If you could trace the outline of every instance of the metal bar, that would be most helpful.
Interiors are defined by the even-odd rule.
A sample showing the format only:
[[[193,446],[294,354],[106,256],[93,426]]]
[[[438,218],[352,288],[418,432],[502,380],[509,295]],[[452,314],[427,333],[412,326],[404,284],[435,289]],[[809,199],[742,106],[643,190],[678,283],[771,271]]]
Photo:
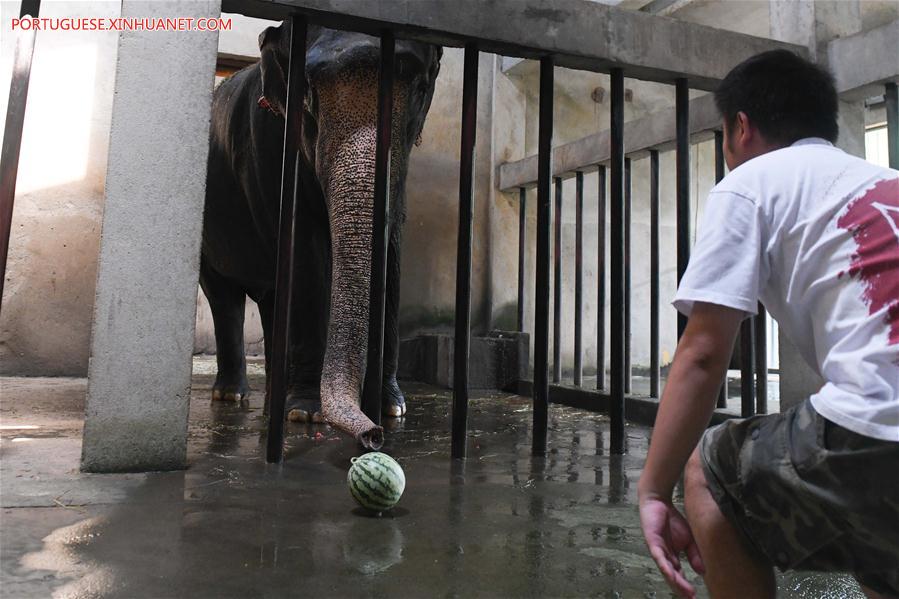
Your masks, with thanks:
[[[288,378],[288,355],[294,269],[294,247],[299,189],[297,179],[301,157],[300,143],[303,133],[303,109],[306,90],[306,46],[307,24],[305,17],[296,16],[291,19],[290,49],[287,82],[287,99],[284,135],[277,261],[273,326],[271,377],[269,400],[269,415],[266,458],[269,463],[281,462],[283,455],[283,439],[284,415]]]
[[[899,90],[896,82],[889,82],[885,84],[885,93],[884,97],[885,101],[887,117],[888,161],[889,167],[893,169],[899,169]]]
[[[386,293],[387,252],[390,205],[390,173],[392,133],[395,39],[393,33],[388,30],[381,34],[378,94],[377,138],[375,158],[374,202],[372,231],[369,327],[367,350],[367,361],[362,400],[362,411],[376,424],[380,424],[383,375],[383,347]]]
[[[660,397],[660,329],[659,325],[660,291],[659,212],[659,152],[651,149],[650,154],[650,387],[649,396],[656,398]]]
[[[562,224],[563,182],[561,178],[555,178],[554,251],[554,268],[553,283],[554,287],[553,304],[553,374],[552,383],[559,383],[561,379],[562,367],[561,358],[561,312],[562,292],[561,259],[562,243],[561,245]]]
[[[631,179],[631,159],[626,157],[624,175],[624,301],[624,369],[625,373],[624,394],[630,394],[632,385],[631,344],[632,340],[631,305],[632,288],[631,263],[632,186]]]
[[[715,161],[714,163],[716,184],[721,181],[724,177],[725,162],[723,152],[723,132],[716,130],[714,134],[714,151]],[[720,387],[716,408],[725,408],[727,404],[727,396],[728,392],[727,385],[727,371],[725,373],[721,388]]]
[[[623,70],[613,67],[610,71],[611,125],[611,136],[612,158],[610,162],[611,178],[610,188],[611,282],[611,311],[610,326],[611,340],[610,349],[611,357],[610,380],[610,451],[614,454],[625,453],[625,434],[624,430],[625,412],[624,390],[625,384],[625,346],[623,313],[625,279],[624,230],[624,177],[625,159],[624,136],[624,83]]]
[[[605,321],[606,286],[605,280],[606,262],[606,167],[601,165],[598,168],[598,201],[597,206],[598,214],[597,235],[598,239],[597,247],[597,356],[596,361],[597,379],[596,389],[605,390],[605,340],[606,336]]]
[[[677,280],[679,284],[689,261],[690,249],[690,172],[689,105],[689,88],[687,79],[679,78],[676,82],[676,196],[677,218]],[[679,312],[677,318],[678,340],[681,336],[686,326],[687,318]]]
[[[0,301],[2,301],[4,287],[14,204],[17,175],[32,61],[37,30],[17,31],[4,132],[0,154]],[[41,2],[34,0],[26,0],[21,3],[20,18],[25,16],[38,17]]]
[[[527,223],[526,219],[527,201],[527,197],[526,188],[522,187],[519,190],[519,225],[518,268],[517,321],[517,329],[520,333],[524,331],[525,309],[525,283],[526,275],[525,271],[526,239]]]
[[[548,418],[549,384],[548,377],[549,273],[550,264],[551,168],[552,158],[554,63],[551,55],[540,59],[537,204],[535,319],[533,413],[532,452],[542,456],[546,450]]]
[[[754,355],[754,317],[743,320],[740,332],[741,356],[741,417],[748,417],[755,414],[753,369],[755,360]]]
[[[759,301],[758,306],[758,314],[755,318],[755,340],[754,338],[755,350],[756,388],[756,413],[761,414],[767,414],[768,410],[767,401],[767,379],[768,375],[767,358],[767,318],[766,311],[763,305]]]
[[[39,16],[40,0],[21,0],[19,17],[22,18],[28,16],[33,18]]]
[[[584,173],[579,171],[576,174],[576,236],[575,259],[575,296],[574,329],[574,385],[580,387],[582,383],[583,368],[582,359],[582,329],[583,307],[583,197]]]
[[[453,388],[452,437],[451,454],[453,458],[465,458],[466,452],[468,405],[471,293],[472,245],[472,230],[474,195],[475,152],[477,123],[478,69],[479,52],[476,43],[471,42],[465,46],[463,80],[459,198],[459,221],[457,255]]]

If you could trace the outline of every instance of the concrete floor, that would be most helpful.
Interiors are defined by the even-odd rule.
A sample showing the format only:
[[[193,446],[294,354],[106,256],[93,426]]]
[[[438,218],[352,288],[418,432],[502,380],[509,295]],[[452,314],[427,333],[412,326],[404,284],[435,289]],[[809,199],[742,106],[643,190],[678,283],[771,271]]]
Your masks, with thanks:
[[[323,426],[288,425],[284,465],[265,465],[261,399],[258,394],[242,405],[210,402],[210,361],[197,361],[190,420],[189,468],[183,472],[100,475],[78,472],[85,380],[0,378],[1,420],[0,596],[6,597],[375,597],[532,596],[661,597],[669,595],[643,545],[635,506],[636,485],[647,448],[649,428],[628,426],[628,455],[610,457],[606,452],[608,424],[604,417],[557,406],[551,408],[550,451],[545,459],[531,458],[529,436],[531,413],[529,399],[502,394],[480,394],[470,409],[470,457],[463,466],[448,459],[450,392],[406,382],[410,413],[390,428],[385,449],[403,465],[408,480],[405,495],[394,512],[381,518],[365,517],[355,506],[344,481],[350,458],[358,452],[353,441]],[[861,597],[847,577],[797,574],[781,578],[782,597]],[[258,363],[251,384],[260,389]]]

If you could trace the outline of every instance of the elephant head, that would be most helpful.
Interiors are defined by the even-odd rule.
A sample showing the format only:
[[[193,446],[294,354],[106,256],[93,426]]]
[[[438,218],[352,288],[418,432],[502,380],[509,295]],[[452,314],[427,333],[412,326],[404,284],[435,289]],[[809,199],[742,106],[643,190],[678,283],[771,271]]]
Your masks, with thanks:
[[[307,95],[305,101],[302,148],[306,164],[319,183],[327,205],[331,245],[331,286],[327,341],[321,380],[322,415],[328,422],[356,436],[367,447],[379,447],[383,440],[383,431],[360,411],[360,396],[365,374],[368,335],[376,134],[380,41],[370,36],[310,26],[307,35]],[[417,42],[399,41],[396,45],[394,100],[390,173],[390,234],[398,239],[405,213],[403,191],[409,155],[422,129],[433,94],[442,48]],[[284,114],[290,26],[286,23],[266,29],[260,36],[263,102],[276,113]]]

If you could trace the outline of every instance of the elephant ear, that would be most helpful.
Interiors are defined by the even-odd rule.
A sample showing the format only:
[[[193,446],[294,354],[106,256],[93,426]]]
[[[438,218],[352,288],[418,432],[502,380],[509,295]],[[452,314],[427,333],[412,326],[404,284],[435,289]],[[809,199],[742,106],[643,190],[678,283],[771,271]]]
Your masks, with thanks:
[[[276,27],[268,27],[259,35],[259,45],[261,54],[260,63],[262,93],[258,101],[259,105],[270,110],[276,114],[284,116],[286,103],[287,87],[285,74],[287,57],[284,52],[284,43],[287,26],[283,24]]]

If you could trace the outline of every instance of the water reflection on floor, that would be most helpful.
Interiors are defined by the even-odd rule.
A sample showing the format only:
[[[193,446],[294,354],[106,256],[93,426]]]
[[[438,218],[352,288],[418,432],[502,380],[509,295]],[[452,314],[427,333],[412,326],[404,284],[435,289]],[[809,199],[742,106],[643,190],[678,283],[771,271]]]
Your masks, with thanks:
[[[397,510],[375,519],[358,512],[345,486],[345,472],[357,450],[353,441],[323,426],[287,425],[286,459],[282,466],[265,465],[261,397],[239,404],[209,402],[210,375],[196,374],[191,407],[189,469],[183,472],[123,475],[84,475],[76,472],[81,432],[70,427],[55,435],[51,417],[41,420],[40,429],[3,429],[2,579],[4,596],[121,597],[278,597],[287,595],[352,597],[559,596],[636,597],[669,596],[642,543],[635,504],[636,486],[648,444],[649,428],[627,426],[628,455],[608,456],[608,423],[604,417],[562,407],[551,407],[550,450],[544,458],[534,458],[530,452],[531,401],[507,394],[480,394],[470,409],[469,459],[455,464],[448,458],[450,392],[406,382],[410,413],[390,425],[385,448],[406,469],[407,489]],[[782,580],[783,597],[847,597],[857,593],[847,578],[797,575]],[[28,397],[44,397],[40,414],[52,412],[52,401],[46,405],[47,387],[4,383],[3,425],[29,420]],[[84,392],[76,381],[67,393]]]

